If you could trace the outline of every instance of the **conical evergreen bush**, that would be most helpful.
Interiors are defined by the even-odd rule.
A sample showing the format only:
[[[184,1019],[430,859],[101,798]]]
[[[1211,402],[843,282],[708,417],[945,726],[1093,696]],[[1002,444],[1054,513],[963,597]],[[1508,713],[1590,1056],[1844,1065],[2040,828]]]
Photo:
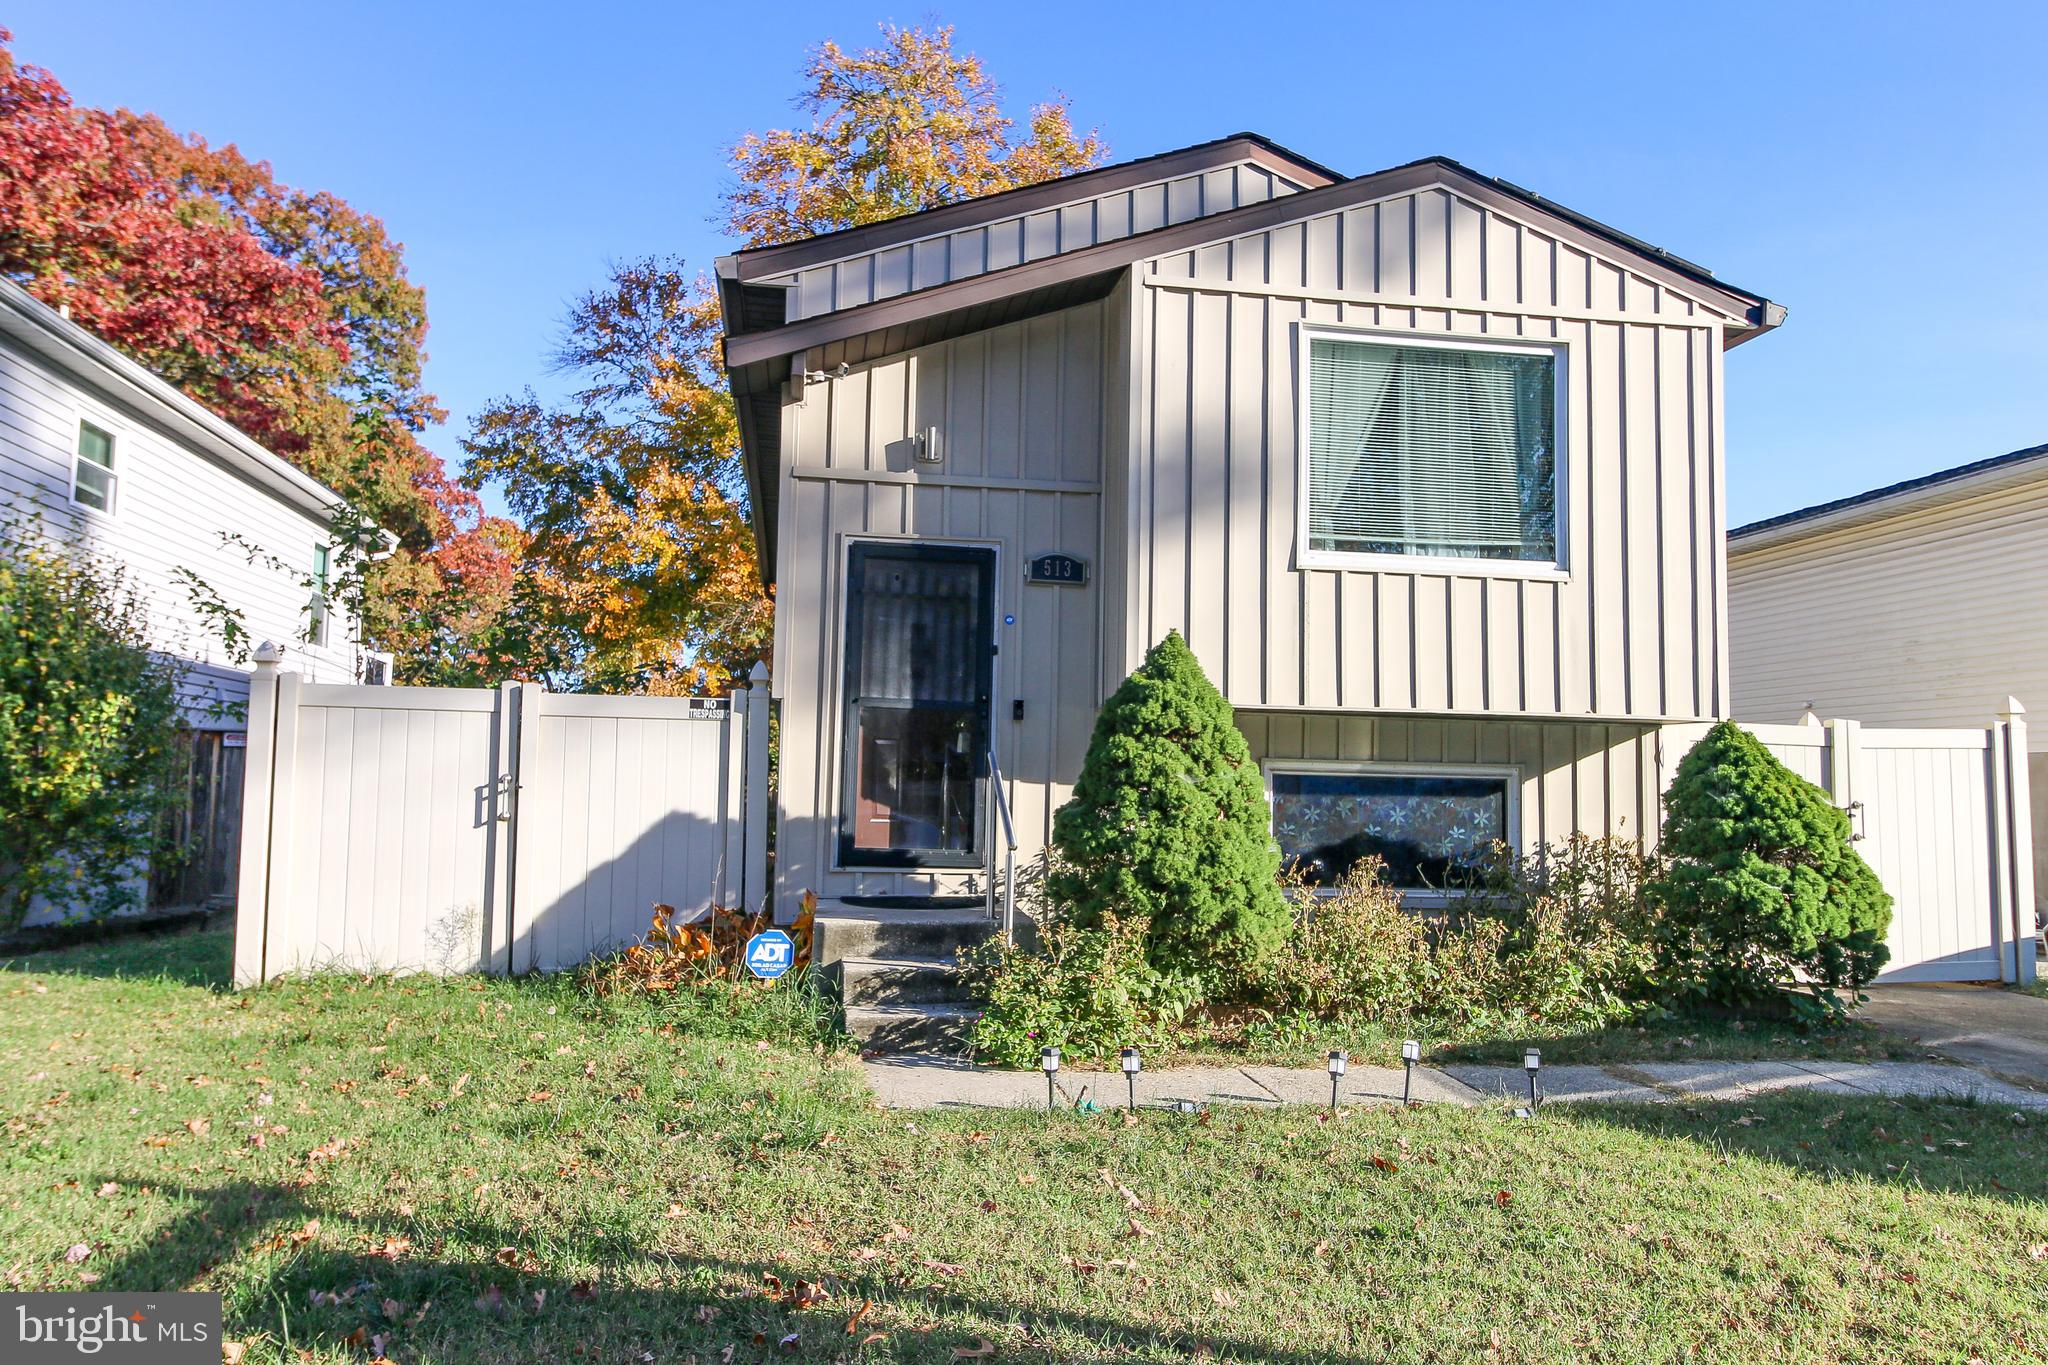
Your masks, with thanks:
[[[1774,1000],[1800,976],[1807,991],[1830,1009],[1839,1007],[1832,992],[1870,982],[1889,957],[1884,943],[1893,904],[1875,874],[1853,847],[1849,818],[1817,787],[1794,774],[1751,734],[1725,720],[1715,726],[1681,762],[1667,798],[1662,847],[1669,868],[1653,889],[1669,920],[1665,973],[1673,988],[1713,1005],[1741,1010]]]
[[[1277,882],[1279,863],[1261,776],[1228,706],[1178,631],[1162,640],[1107,701],[1098,717],[1073,797],[1055,815],[1053,843],[1063,857],[1046,885],[1051,903],[1083,928],[1102,923],[1104,916],[1149,918],[1146,958],[1160,972],[1198,978],[1213,992],[1241,980],[1285,941],[1290,916]]]

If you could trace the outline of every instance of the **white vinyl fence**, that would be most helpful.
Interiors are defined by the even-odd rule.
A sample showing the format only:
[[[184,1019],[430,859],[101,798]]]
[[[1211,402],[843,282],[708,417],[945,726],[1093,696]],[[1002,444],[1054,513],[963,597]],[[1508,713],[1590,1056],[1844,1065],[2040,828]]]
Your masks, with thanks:
[[[276,652],[261,652],[251,687],[234,973],[238,986],[308,969],[503,973],[560,969],[643,934],[657,901],[691,914],[715,905],[759,911],[766,899],[768,700],[765,668],[731,699],[587,696],[549,693],[537,684],[508,683],[489,689],[313,685],[278,669]]]
[[[1854,720],[1743,726],[1799,775],[1822,787],[1850,817],[1858,848],[1895,901],[1884,982],[2033,980],[2035,966],[2033,865],[2025,719],[2018,701],[2009,699],[2000,721],[1981,729],[1867,729]],[[1666,779],[1707,726],[1668,727]]]

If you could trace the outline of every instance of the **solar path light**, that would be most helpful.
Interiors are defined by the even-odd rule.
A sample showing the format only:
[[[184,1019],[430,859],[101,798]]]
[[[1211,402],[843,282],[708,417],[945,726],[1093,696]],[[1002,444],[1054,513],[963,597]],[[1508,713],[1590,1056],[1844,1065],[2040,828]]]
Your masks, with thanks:
[[[1408,1039],[1401,1044],[1401,1056],[1404,1067],[1404,1090],[1403,1097],[1404,1107],[1412,1103],[1412,1080],[1415,1068],[1420,1058],[1420,1046],[1418,1040]]]
[[[1120,1052],[1121,1068],[1127,1080],[1127,1110],[1135,1112],[1135,1080],[1141,1069],[1141,1058],[1139,1049],[1132,1047],[1124,1047]]]
[[[1532,1108],[1539,1102],[1538,1075],[1541,1065],[1540,1049],[1528,1048],[1525,1052],[1523,1062],[1528,1077],[1530,1101]]]
[[[1327,1053],[1327,1068],[1331,1083],[1331,1107],[1334,1112],[1339,1105],[1339,1084],[1348,1067],[1348,1052],[1342,1049],[1336,1049]]]
[[[1047,1046],[1041,1049],[1040,1058],[1040,1066],[1046,1077],[1047,1093],[1047,1106],[1049,1112],[1055,1108],[1055,1079],[1060,1067],[1060,1050],[1056,1047]]]

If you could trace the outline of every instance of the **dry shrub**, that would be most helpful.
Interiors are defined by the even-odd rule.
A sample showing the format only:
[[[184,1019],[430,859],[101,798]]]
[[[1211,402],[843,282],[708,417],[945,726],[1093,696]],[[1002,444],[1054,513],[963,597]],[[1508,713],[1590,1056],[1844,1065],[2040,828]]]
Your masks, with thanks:
[[[756,934],[775,926],[769,912],[750,914],[714,906],[701,918],[678,923],[674,906],[656,904],[649,932],[638,942],[617,953],[593,960],[580,970],[583,983],[598,994],[657,993],[710,981],[744,981],[750,976],[744,962],[745,944]],[[812,931],[817,901],[814,893],[805,892],[798,917],[786,930],[797,947],[793,971],[802,972],[810,965]]]

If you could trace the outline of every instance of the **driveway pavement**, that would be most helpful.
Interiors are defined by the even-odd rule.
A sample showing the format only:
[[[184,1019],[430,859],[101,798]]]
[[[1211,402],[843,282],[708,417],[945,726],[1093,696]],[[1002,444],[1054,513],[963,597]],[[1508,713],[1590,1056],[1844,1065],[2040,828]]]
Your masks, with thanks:
[[[1883,985],[1866,988],[1871,1000],[1857,1016],[1889,1032],[1902,1036],[2009,1081],[2048,1091],[2048,1000],[1988,985]]]

